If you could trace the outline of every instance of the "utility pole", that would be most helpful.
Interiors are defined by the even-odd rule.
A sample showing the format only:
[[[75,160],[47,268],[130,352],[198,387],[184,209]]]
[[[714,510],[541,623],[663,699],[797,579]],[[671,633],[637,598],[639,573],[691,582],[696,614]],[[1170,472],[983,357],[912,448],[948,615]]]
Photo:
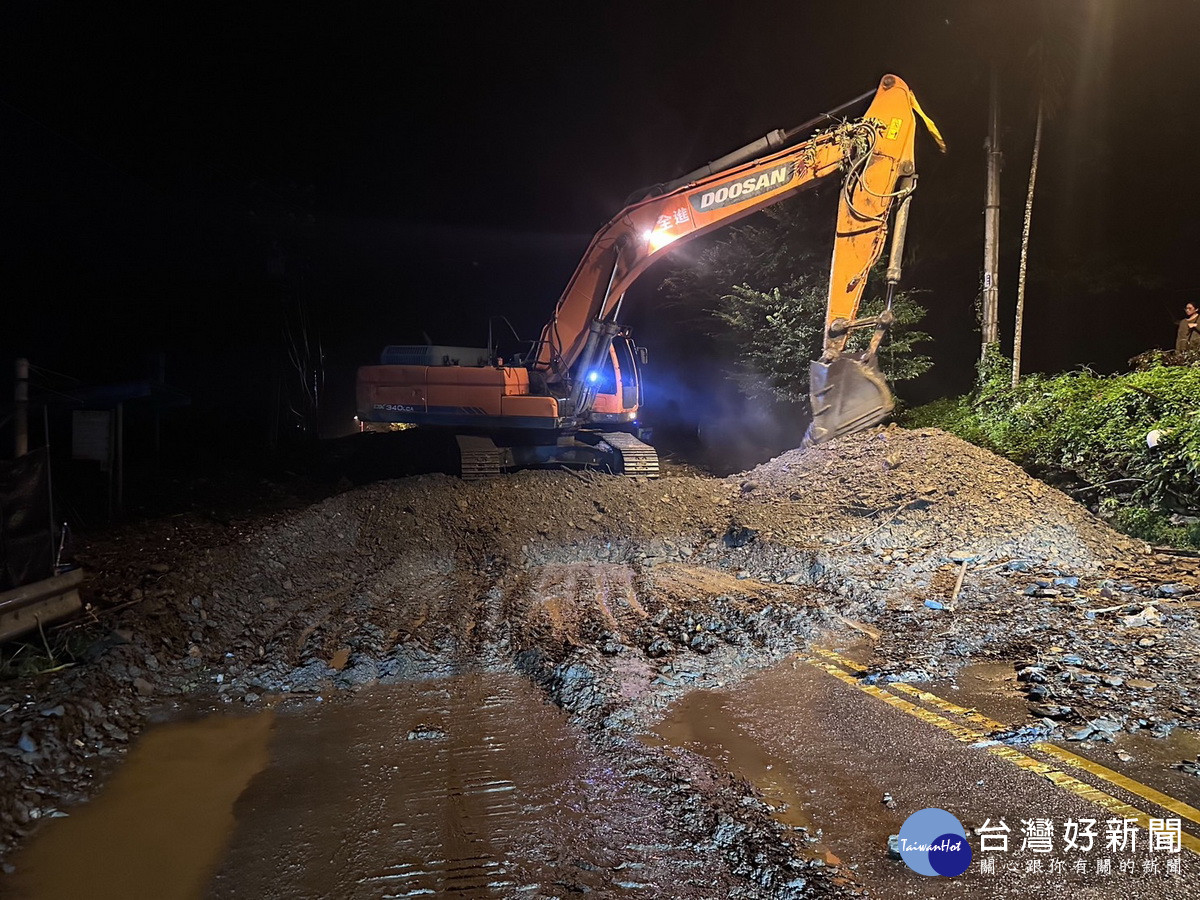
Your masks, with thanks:
[[[27,358],[18,358],[15,364],[15,389],[14,393],[15,407],[14,436],[14,458],[20,458],[28,452],[28,400],[29,364]]]
[[[989,133],[985,143],[987,163],[987,178],[985,204],[982,310],[982,355],[986,353],[988,346],[998,343],[998,309],[999,287],[998,283],[1000,202],[999,177],[1003,162],[999,144],[999,109],[997,68],[994,62],[991,67],[989,117]]]

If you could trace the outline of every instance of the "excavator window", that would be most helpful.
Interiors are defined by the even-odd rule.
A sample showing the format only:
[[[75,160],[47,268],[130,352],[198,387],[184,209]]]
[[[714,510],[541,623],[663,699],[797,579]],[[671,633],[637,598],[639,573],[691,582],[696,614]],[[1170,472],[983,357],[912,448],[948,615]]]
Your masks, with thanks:
[[[635,361],[630,342],[626,337],[619,337],[614,340],[613,345],[620,374],[622,404],[624,409],[631,409],[636,407],[638,403],[638,379]]]
[[[606,354],[600,364],[594,372],[595,378],[591,379],[593,384],[593,388],[597,394],[615,394],[617,390],[617,381],[612,354]]]

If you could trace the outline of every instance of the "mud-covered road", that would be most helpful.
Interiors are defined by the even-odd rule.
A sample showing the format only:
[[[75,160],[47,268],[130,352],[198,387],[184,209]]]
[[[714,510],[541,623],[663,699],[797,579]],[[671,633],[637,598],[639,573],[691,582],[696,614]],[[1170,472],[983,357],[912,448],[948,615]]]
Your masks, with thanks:
[[[889,428],[786,455],[728,480],[680,475],[647,482],[588,473],[533,472],[481,483],[429,475],[364,485],[297,509],[220,520],[186,515],[152,521],[86,548],[92,617],[55,635],[73,652],[45,662],[59,670],[0,682],[0,889],[27,896],[79,896],[68,872],[95,873],[118,852],[83,835],[114,833],[120,820],[130,848],[154,841],[216,848],[165,868],[192,873],[161,896],[411,896],[452,891],[467,896],[803,897],[808,896],[1193,896],[1199,846],[1196,559],[1160,553],[1114,533],[1075,502],[996,457],[939,432]],[[237,759],[262,759],[213,796],[214,824],[174,840],[171,821],[193,818],[177,807],[122,806],[121,779],[161,768],[150,722],[236,715],[258,736]],[[965,827],[975,860],[955,879],[920,875],[889,855],[888,840],[912,813],[931,806],[949,810]],[[1094,846],[1067,848],[1064,833],[1094,819]],[[114,863],[98,881],[122,896],[137,895]],[[999,820],[1009,829],[1005,850],[995,848]],[[170,779],[143,793],[173,795]]]

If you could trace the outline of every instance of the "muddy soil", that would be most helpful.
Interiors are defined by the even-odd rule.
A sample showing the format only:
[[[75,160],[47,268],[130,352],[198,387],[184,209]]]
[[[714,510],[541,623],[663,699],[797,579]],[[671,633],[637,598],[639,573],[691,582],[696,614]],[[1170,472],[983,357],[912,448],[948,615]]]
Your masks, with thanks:
[[[749,472],[721,479],[688,474],[646,482],[587,473],[529,472],[480,483],[427,474],[364,485],[298,509],[225,517],[184,515],[154,520],[85,547],[79,556],[90,572],[88,617],[53,634],[65,668],[0,682],[0,855],[11,869],[11,852],[50,818],[91,797],[150,719],[213,703],[253,709],[348,691],[477,673],[520,674],[569,713],[572,726],[667,820],[696,855],[719,855],[724,897],[851,895],[861,889],[856,874],[809,851],[803,824],[780,822],[758,790],[700,755],[669,753],[638,738],[661,720],[668,705],[693,690],[734,684],[829,633],[868,635],[867,677],[887,681],[951,680],[967,666],[986,661],[1009,668],[1026,723],[1004,739],[1056,735],[1090,749],[1126,732],[1157,740],[1200,723],[1197,687],[1196,560],[1161,554],[1115,533],[1074,501],[994,456],[938,431],[886,428],[784,455]]]

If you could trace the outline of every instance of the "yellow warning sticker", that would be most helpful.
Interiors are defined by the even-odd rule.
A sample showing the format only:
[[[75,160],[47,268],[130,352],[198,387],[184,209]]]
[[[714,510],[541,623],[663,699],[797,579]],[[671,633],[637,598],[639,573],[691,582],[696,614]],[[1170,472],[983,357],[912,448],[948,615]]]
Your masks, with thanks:
[[[889,125],[886,135],[887,139],[895,139],[897,138],[902,127],[902,119],[899,117],[893,117]]]

